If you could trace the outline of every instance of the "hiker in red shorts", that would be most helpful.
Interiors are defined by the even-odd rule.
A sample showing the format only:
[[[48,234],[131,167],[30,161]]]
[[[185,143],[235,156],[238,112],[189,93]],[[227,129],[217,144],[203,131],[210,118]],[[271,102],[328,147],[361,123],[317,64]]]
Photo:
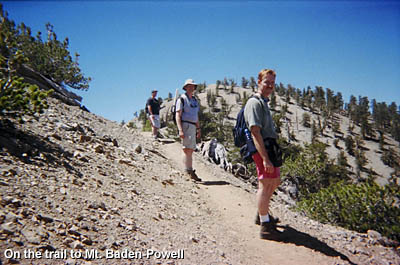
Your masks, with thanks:
[[[269,208],[270,200],[275,190],[280,184],[280,168],[273,165],[269,158],[265,143],[265,139],[270,138],[276,139],[278,137],[276,133],[273,121],[268,105],[268,98],[275,89],[275,81],[276,75],[275,71],[268,69],[263,69],[258,75],[258,90],[254,97],[250,98],[246,104],[244,111],[244,115],[247,126],[250,130],[257,152],[253,155],[253,159],[256,165],[258,181],[257,201],[259,220],[256,219],[256,223],[261,225],[260,237],[264,239],[279,239],[282,233],[276,229],[276,224],[278,220],[272,217],[269,213]]]

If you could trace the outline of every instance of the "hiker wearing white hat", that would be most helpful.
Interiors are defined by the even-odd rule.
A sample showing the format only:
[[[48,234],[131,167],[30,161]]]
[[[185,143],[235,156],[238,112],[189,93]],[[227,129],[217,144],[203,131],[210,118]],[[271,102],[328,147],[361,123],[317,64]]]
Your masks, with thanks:
[[[198,115],[200,108],[199,104],[193,94],[197,86],[193,79],[187,79],[184,84],[182,89],[186,92],[180,97],[184,100],[178,100],[176,103],[176,121],[179,133],[180,138],[182,139],[183,151],[184,155],[183,160],[185,168],[186,173],[190,176],[190,178],[196,181],[202,181],[196,174],[192,166],[193,162],[193,152],[196,147],[196,135],[198,139],[201,137]]]
[[[195,80],[191,79],[187,79],[185,82],[184,87],[183,85],[183,90],[187,90],[184,88],[188,85],[194,85],[195,87],[196,88],[198,84],[193,81]]]

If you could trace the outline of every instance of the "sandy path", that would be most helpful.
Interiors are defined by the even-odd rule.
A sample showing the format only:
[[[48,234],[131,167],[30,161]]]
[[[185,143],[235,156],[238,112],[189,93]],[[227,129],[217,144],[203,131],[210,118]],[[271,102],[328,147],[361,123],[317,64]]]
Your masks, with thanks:
[[[297,231],[292,235],[296,238],[286,243],[258,239],[259,227],[254,224],[255,209],[255,195],[243,189],[230,184],[229,182],[221,179],[220,175],[225,173],[221,169],[209,166],[202,160],[198,154],[194,155],[194,167],[197,173],[203,180],[205,184],[198,184],[201,194],[206,197],[208,202],[215,211],[219,211],[224,220],[221,229],[225,229],[237,238],[237,242],[232,242],[232,246],[238,244],[246,249],[247,256],[242,259],[250,262],[245,264],[253,264],[254,260],[260,260],[259,264],[322,264],[349,264],[345,261],[335,257],[335,251],[331,249],[324,250],[323,244],[318,245],[318,240]],[[160,145],[161,149],[179,170],[183,169],[181,147],[179,143]],[[284,219],[282,224],[285,225]]]

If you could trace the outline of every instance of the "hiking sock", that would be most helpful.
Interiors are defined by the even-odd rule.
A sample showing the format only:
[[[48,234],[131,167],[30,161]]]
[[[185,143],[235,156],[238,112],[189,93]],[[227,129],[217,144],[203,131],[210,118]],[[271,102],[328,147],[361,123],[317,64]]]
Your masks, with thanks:
[[[260,215],[260,221],[261,223],[266,222],[270,222],[269,214],[265,215]]]

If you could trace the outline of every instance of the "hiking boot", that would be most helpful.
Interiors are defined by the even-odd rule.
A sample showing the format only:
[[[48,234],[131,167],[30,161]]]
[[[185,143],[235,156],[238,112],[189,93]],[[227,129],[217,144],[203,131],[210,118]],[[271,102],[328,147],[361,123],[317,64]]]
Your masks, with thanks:
[[[195,172],[195,170],[190,170],[192,171],[188,171],[188,175],[189,175],[191,179],[197,182],[201,182],[202,181],[197,175]]]
[[[263,222],[262,224],[261,222],[260,237],[261,239],[274,240],[282,240],[283,238],[283,232],[278,231],[275,224],[270,222]]]
[[[280,222],[279,218],[276,218],[274,217],[270,214],[269,213],[270,223],[276,224]],[[258,225],[260,225],[260,220],[259,213],[257,212],[255,220],[255,224]]]

